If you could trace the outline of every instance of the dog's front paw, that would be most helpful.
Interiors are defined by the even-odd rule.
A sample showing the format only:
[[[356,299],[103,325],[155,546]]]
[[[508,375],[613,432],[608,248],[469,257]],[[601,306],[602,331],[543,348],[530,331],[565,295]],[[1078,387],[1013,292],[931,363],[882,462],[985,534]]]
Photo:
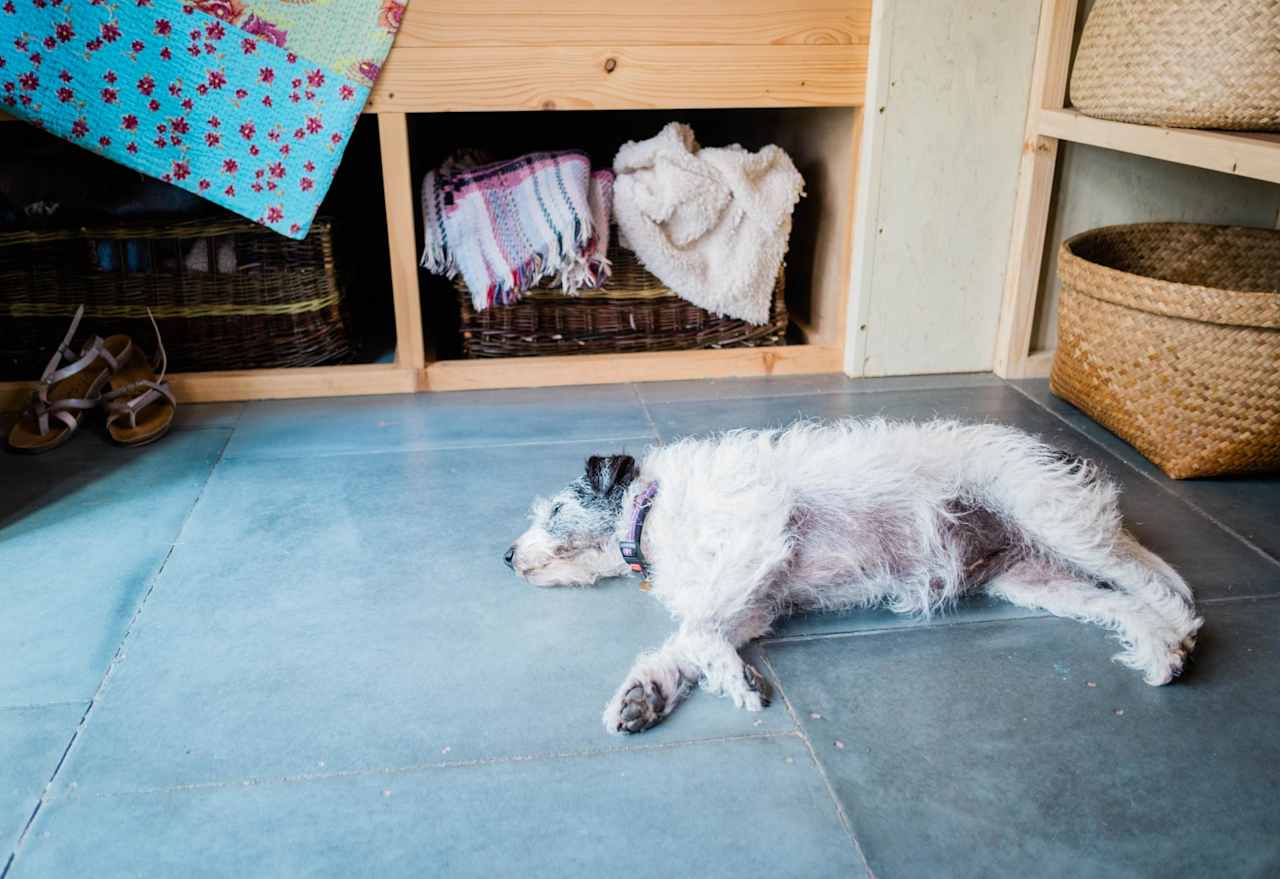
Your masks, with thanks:
[[[641,732],[652,727],[667,717],[685,697],[691,688],[691,683],[679,670],[650,668],[639,671],[633,670],[627,681],[619,690],[606,708],[603,717],[604,726],[611,733],[631,734]]]
[[[668,700],[672,694],[667,692],[658,680],[633,680],[627,682],[606,708],[603,719],[606,729],[612,733],[638,733],[650,728],[660,722],[670,711]]]

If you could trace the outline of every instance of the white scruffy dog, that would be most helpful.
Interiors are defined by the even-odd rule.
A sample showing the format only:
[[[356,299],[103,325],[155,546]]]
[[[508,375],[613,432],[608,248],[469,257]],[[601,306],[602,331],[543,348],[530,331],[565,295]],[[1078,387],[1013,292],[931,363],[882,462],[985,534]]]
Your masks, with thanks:
[[[803,423],[781,431],[738,431],[707,439],[690,439],[652,449],[638,465],[630,456],[592,457],[584,475],[554,497],[534,502],[530,527],[507,552],[506,561],[524,580],[539,586],[585,585],[641,567],[623,560],[622,551],[640,524],[638,547],[654,593],[676,617],[680,626],[661,648],[641,654],[603,715],[610,732],[639,732],[666,718],[696,684],[731,697],[738,706],[757,711],[768,704],[767,683],[737,652],[789,613],[887,604],[897,611],[928,615],[979,589],[1014,603],[1113,629],[1124,647],[1117,660],[1142,672],[1148,684],[1163,685],[1179,674],[1201,624],[1188,585],[1167,563],[1138,544],[1121,526],[1116,486],[1089,464],[1013,428],[939,421],[921,424],[848,420],[825,424]]]

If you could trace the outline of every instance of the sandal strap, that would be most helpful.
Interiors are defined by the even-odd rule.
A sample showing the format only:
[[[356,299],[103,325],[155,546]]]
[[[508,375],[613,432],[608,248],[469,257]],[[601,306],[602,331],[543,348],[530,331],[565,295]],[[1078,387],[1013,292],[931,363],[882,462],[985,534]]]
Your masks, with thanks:
[[[66,424],[69,429],[75,429],[78,420],[70,412],[75,411],[81,411],[96,408],[99,404],[98,399],[68,398],[61,399],[51,402],[34,395],[29,410],[37,422],[41,437],[49,433],[49,419],[51,415]]]
[[[80,358],[59,369],[47,373],[41,382],[46,386],[50,386],[84,370],[94,363],[100,357],[105,356],[115,369],[114,360],[106,350],[102,339],[95,337],[86,344]]]
[[[108,425],[114,424],[119,418],[128,415],[131,427],[136,427],[136,415],[148,405],[163,399],[176,407],[177,401],[168,382],[158,381],[142,380],[104,394],[108,416],[107,421]]]
[[[41,376],[41,383],[52,383],[51,379],[64,357],[70,359],[71,353],[70,343],[81,321],[84,311],[84,305],[82,304],[77,308],[70,325],[64,337],[53,354]]]

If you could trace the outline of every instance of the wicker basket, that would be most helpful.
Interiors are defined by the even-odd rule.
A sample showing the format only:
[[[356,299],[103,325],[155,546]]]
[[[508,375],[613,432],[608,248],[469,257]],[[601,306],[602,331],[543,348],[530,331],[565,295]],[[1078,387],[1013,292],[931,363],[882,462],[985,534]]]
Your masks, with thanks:
[[[1067,239],[1060,251],[1059,339],[1051,376],[1051,389],[1127,440],[1172,478],[1280,469],[1280,230],[1161,223],[1105,227]]]
[[[784,271],[779,271],[768,321],[762,325],[714,315],[680,298],[640,265],[632,251],[613,246],[609,254],[614,269],[607,288],[570,297],[549,286],[527,293],[518,303],[475,311],[467,288],[459,277],[454,284],[460,307],[464,356],[471,358],[683,350],[784,345],[788,319],[784,295],[785,284]]]
[[[172,372],[317,365],[350,359],[350,347],[342,315],[342,298],[335,274],[330,221],[318,219],[305,241],[293,241],[246,220],[187,221],[167,226],[133,225],[0,234],[0,368],[8,378],[29,378],[40,373],[79,304],[86,304],[85,333],[128,333],[148,351],[155,345],[146,310],[150,306],[160,328]]]
[[[1175,127],[1256,130],[1280,130],[1280,0],[1098,0],[1084,28],[1070,83],[1071,102],[1089,116],[1134,123]]]

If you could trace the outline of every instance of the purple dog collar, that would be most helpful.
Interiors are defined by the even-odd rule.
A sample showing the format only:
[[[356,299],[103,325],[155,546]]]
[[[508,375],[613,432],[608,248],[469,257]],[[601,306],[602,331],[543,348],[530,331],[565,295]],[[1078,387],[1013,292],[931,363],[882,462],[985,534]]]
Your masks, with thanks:
[[[640,573],[647,578],[649,573],[649,566],[641,551],[641,541],[644,524],[658,490],[658,482],[652,482],[634,499],[628,531],[625,538],[620,541],[620,549],[623,559],[633,572]]]

